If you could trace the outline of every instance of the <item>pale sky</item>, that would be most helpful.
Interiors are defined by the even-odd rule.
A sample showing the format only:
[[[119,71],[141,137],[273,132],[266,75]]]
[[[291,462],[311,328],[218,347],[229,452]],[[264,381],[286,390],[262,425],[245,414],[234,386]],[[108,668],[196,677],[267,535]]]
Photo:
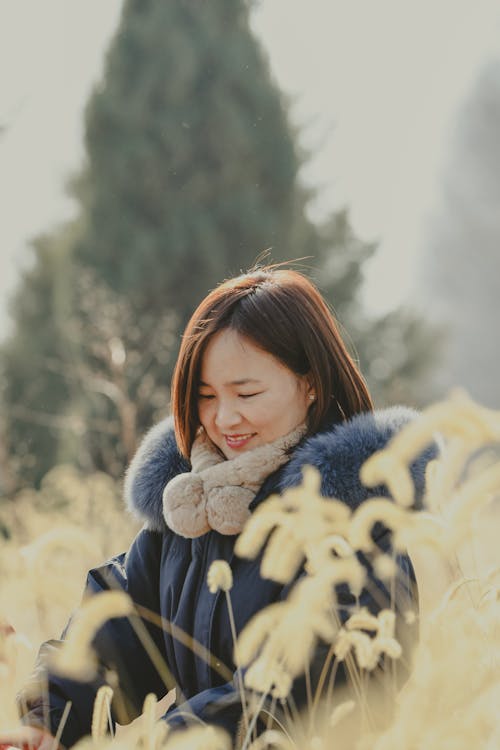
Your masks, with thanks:
[[[304,173],[305,180],[321,188],[321,197],[312,210],[320,217],[346,203],[350,208],[355,229],[363,238],[379,240],[380,248],[367,276],[366,299],[368,306],[381,311],[406,299],[410,295],[412,271],[420,256],[426,219],[439,199],[443,165],[449,157],[447,146],[459,104],[470,89],[481,66],[500,49],[500,0],[263,0],[253,17],[253,27],[269,52],[272,69],[281,87],[292,97],[292,121],[302,126],[304,141],[316,154]],[[0,137],[0,335],[7,333],[6,296],[14,288],[21,268],[27,263],[29,238],[71,215],[73,207],[64,194],[65,179],[82,161],[82,112],[92,84],[98,79],[104,51],[118,20],[122,0],[0,0],[0,125],[6,126]]]

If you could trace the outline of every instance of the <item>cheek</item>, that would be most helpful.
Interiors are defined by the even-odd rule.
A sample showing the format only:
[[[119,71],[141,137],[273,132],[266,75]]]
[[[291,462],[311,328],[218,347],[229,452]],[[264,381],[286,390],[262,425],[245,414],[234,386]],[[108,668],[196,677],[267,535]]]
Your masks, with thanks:
[[[240,411],[244,417],[245,420],[255,425],[261,425],[267,423],[273,410],[273,405],[262,402],[260,404],[248,405]]]
[[[300,407],[299,396],[295,389],[287,388],[277,389],[264,400],[253,410],[254,418],[262,423],[273,423],[286,421],[288,417],[297,412]]]
[[[211,402],[207,401],[207,402],[202,401],[198,403],[198,419],[201,425],[205,426],[210,421],[211,417],[211,412],[214,412],[212,407]]]
[[[282,424],[287,423],[293,427],[300,422],[306,419],[309,403],[304,395],[294,382],[293,385],[277,394],[273,411],[275,418],[279,420]]]

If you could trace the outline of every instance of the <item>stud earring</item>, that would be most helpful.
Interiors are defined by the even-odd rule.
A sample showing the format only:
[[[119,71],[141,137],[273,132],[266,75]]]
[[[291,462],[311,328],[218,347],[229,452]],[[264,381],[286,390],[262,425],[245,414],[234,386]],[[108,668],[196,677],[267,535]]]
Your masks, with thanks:
[[[314,401],[316,398],[315,394],[310,394],[308,398],[309,398],[310,401]]]

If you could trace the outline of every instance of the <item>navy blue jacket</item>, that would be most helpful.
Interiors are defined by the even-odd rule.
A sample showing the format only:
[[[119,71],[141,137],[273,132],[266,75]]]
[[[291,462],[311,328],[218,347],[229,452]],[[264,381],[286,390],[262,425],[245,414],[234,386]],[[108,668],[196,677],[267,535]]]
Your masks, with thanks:
[[[91,684],[83,684],[48,674],[50,706],[43,707],[43,699],[31,701],[24,723],[42,724],[44,711],[49,713],[51,731],[55,734],[67,701],[72,700],[72,707],[62,737],[62,743],[68,747],[89,732],[95,692],[113,670],[118,676],[113,707],[116,720],[125,723],[140,713],[145,696],[153,691],[160,699],[174,683],[189,703],[170,710],[165,717],[171,724],[181,724],[188,712],[235,733],[241,710],[233,679],[233,645],[224,594],[210,594],[206,581],[208,568],[214,560],[224,559],[231,565],[234,580],[231,596],[238,633],[256,612],[287,595],[290,587],[260,577],[260,560],[242,560],[233,555],[235,536],[224,536],[213,530],[197,539],[184,539],[166,527],[162,512],[162,494],[165,484],[178,473],[189,470],[189,465],[178,452],[171,424],[167,419],[148,432],[126,475],[125,494],[128,507],[145,521],[128,552],[89,572],[86,591],[92,594],[112,588],[121,588],[131,596],[138,608],[138,615],[132,624],[124,618],[110,620],[97,634],[95,644],[102,666],[100,676]],[[251,510],[270,495],[301,483],[301,467],[311,464],[322,473],[322,495],[339,497],[353,509],[372,495],[388,495],[386,487],[366,488],[360,483],[359,470],[364,461],[387,442],[407,422],[415,417],[415,412],[402,406],[382,411],[364,414],[303,440],[293,451],[289,462],[266,479],[252,504]],[[414,593],[413,573],[408,558],[400,557],[396,604],[400,610],[405,609]],[[167,627],[162,629],[158,623],[158,615],[191,636],[213,655],[212,664],[198,656]],[[360,602],[375,612],[389,603],[389,595],[380,582],[375,580],[369,562],[364,560],[378,593],[363,592]],[[423,494],[425,465],[435,454],[431,446],[412,465],[417,501]],[[347,589],[339,587],[340,617],[345,620],[353,601]],[[378,525],[373,533],[380,548],[386,550],[390,548],[389,532]],[[37,669],[46,676],[45,655],[61,642],[52,641],[42,647]],[[167,666],[171,677],[160,676],[151,658],[152,648]],[[298,679],[294,686],[294,699],[300,704],[305,698],[302,680]],[[315,662],[320,669],[322,651],[319,647]]]

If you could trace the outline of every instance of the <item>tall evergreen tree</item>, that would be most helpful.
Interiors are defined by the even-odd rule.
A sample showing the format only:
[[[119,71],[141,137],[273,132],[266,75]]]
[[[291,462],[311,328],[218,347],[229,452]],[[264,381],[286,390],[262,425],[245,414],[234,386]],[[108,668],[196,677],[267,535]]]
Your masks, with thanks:
[[[77,221],[44,241],[47,251],[37,254],[30,299],[32,317],[22,313],[27,280],[19,291],[15,335],[2,354],[8,438],[14,448],[30,435],[30,467],[26,464],[22,480],[35,481],[58,460],[65,459],[120,475],[139,434],[167,409],[167,387],[181,329],[196,304],[216,282],[251,266],[260,251],[271,246],[273,261],[309,256],[308,265],[322,270],[315,276],[360,351],[362,367],[368,367],[374,355],[373,332],[384,341],[387,321],[369,321],[359,305],[363,263],[376,249],[355,239],[346,212],[340,212],[319,228],[307,218],[308,194],[300,184],[299,173],[303,160],[287,119],[286,104],[272,79],[266,57],[249,28],[249,3],[243,0],[126,0],[118,29],[109,50],[102,79],[89,100],[86,112],[86,162],[70,186],[80,208]],[[411,360],[410,336],[394,367],[390,365],[392,338],[385,342],[389,365],[374,369],[371,385],[382,399]],[[32,431],[28,416],[50,423],[51,437],[49,441]],[[47,395],[42,410],[30,382],[35,370]],[[60,300],[56,308],[44,299],[43,278],[49,283],[48,297]],[[65,262],[65,276],[62,280],[53,257]],[[408,323],[403,324],[402,338],[411,331]],[[23,402],[24,418],[19,418],[19,402]]]
[[[103,83],[91,97],[86,113],[88,162],[77,188],[86,220],[85,230],[76,248],[77,259],[95,269],[115,289],[137,299],[138,304],[159,309],[168,304],[184,322],[198,300],[225,275],[249,266],[260,250],[271,246],[277,260],[317,252],[316,234],[304,215],[305,197],[296,180],[300,164],[281,95],[271,80],[266,59],[249,28],[247,3],[242,0],[178,0],[166,3],[158,0],[125,3],[121,24],[108,56]],[[297,243],[297,224],[305,230],[306,246]]]

